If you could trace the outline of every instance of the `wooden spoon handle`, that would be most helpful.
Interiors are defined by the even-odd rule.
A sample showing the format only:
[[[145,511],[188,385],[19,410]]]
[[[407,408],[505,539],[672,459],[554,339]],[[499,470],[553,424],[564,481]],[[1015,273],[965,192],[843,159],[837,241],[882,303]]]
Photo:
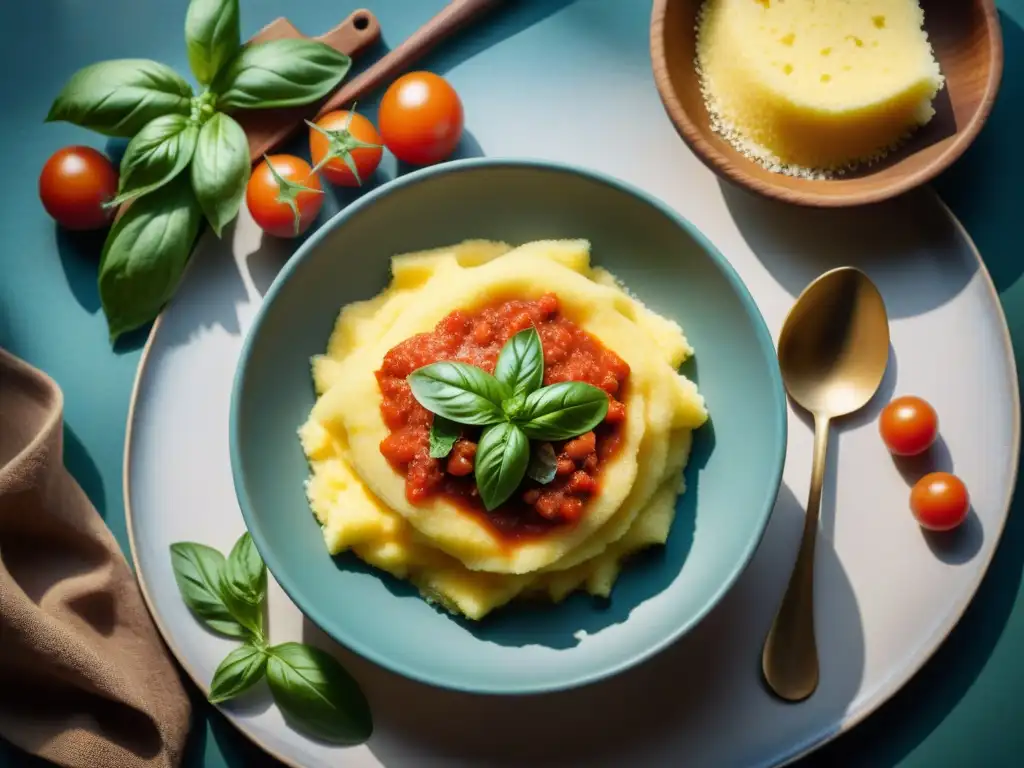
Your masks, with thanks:
[[[485,11],[495,8],[502,0],[453,0],[447,6],[401,44],[382,57],[357,77],[346,84],[326,101],[318,114],[318,118],[331,111],[341,108],[374,90],[383,83],[391,80],[423,56],[436,45],[475,19]]]

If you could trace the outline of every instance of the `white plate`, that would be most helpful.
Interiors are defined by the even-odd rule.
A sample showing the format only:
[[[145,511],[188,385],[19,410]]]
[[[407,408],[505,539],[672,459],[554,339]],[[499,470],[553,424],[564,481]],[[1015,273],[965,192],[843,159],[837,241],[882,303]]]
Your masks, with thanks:
[[[370,743],[353,749],[331,748],[305,739],[287,727],[264,691],[226,714],[254,742],[291,765],[527,765],[539,757],[602,764],[725,766],[777,765],[811,749],[853,725],[894,693],[923,663],[956,623],[980,582],[1004,525],[1017,466],[1019,414],[1015,367],[1006,325],[990,279],[969,239],[937,197],[926,191],[871,210],[836,212],[792,209],[723,188],[682,150],[689,184],[653,190],[698,224],[734,263],[776,334],[794,297],[817,273],[846,262],[862,267],[878,283],[891,313],[893,353],[882,394],[917,393],[936,405],[942,425],[941,469],[954,468],[971,490],[975,510],[965,528],[952,537],[925,537],[909,514],[907,482],[878,439],[875,421],[881,401],[841,426],[833,440],[817,557],[816,614],[822,669],[821,688],[808,702],[784,706],[764,692],[758,676],[759,650],[795,555],[809,478],[812,433],[804,419],[791,412],[789,455],[781,495],[759,551],[734,590],[692,634],[647,664],[597,686],[534,699],[488,698],[437,690],[399,678],[335,647],[369,694],[377,727]],[[227,242],[204,238],[180,291],[157,325],[141,364],[129,421],[124,470],[129,532],[140,581],[166,642],[202,688],[231,644],[202,630],[178,597],[167,552],[175,540],[198,540],[226,550],[244,529],[229,471],[227,417],[232,378],[243,335],[286,250],[275,242],[262,247],[259,234],[245,211]],[[270,629],[274,642],[304,638],[332,647],[274,584],[270,598]]]

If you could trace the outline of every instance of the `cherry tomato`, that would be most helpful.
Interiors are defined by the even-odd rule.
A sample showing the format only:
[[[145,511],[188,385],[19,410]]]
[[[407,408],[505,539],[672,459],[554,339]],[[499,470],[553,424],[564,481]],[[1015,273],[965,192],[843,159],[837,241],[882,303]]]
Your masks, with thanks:
[[[922,453],[931,447],[937,437],[938,429],[938,419],[934,408],[923,399],[913,396],[903,396],[895,399],[886,406],[879,419],[879,428],[881,436],[891,453],[902,456],[910,456]]]
[[[118,173],[109,159],[97,150],[83,146],[70,146],[59,150],[50,157],[43,167],[39,180],[39,195],[45,210],[62,226],[71,230],[89,230],[102,228],[110,223],[117,209],[104,209],[102,204],[116,197],[118,184]]]
[[[246,202],[253,219],[266,233],[283,238],[294,237],[305,232],[317,217],[323,205],[322,187],[318,177],[313,173],[310,165],[302,159],[291,155],[273,155],[264,159],[252,173],[246,190]]]
[[[935,472],[922,477],[912,488],[910,500],[911,510],[921,526],[927,529],[937,531],[947,531],[957,527],[966,519],[970,505],[969,494],[963,482],[954,475],[943,472]]]
[[[351,111],[337,110],[329,113],[316,122],[316,127],[310,127],[310,149],[314,167],[331,183],[348,187],[360,186],[376,169],[382,157],[382,140],[371,121],[364,116]],[[355,173],[344,160],[346,154],[355,166]]]
[[[446,158],[455,150],[463,131],[463,109],[460,99],[450,84],[438,75],[427,72],[412,72],[394,81],[384,94],[379,109],[379,128],[385,144],[398,159],[411,164],[424,165],[437,162]]]

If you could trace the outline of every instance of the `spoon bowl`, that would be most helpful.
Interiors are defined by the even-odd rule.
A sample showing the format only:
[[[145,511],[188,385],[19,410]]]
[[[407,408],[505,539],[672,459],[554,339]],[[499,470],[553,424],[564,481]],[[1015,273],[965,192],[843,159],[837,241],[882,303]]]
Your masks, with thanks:
[[[814,415],[815,436],[811,484],[800,550],[783,600],[764,644],[761,664],[766,683],[782,699],[794,702],[804,700],[816,690],[820,676],[814,628],[813,601],[814,553],[831,420],[857,411],[872,399],[884,376],[888,361],[889,333],[887,313],[879,290],[863,272],[847,266],[825,273],[804,290],[789,313],[779,339],[778,352],[783,382],[792,400]]]
[[[865,406],[879,387],[887,366],[889,337],[887,316],[883,300],[877,288],[863,272],[854,268],[844,267],[827,272],[816,280],[801,294],[786,320],[779,339],[778,354],[787,392],[798,405],[813,414],[826,414],[833,418],[851,413]]]

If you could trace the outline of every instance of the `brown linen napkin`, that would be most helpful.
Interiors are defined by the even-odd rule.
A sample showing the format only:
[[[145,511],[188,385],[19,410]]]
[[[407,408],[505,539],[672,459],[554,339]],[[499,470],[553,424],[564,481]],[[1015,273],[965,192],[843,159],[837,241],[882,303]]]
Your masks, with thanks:
[[[134,578],[113,537],[77,483],[64,468],[62,457],[62,392],[51,378],[0,349],[0,735],[27,751],[58,764],[78,768],[168,768],[179,764],[189,725],[190,706],[176,670],[151,621]]]

